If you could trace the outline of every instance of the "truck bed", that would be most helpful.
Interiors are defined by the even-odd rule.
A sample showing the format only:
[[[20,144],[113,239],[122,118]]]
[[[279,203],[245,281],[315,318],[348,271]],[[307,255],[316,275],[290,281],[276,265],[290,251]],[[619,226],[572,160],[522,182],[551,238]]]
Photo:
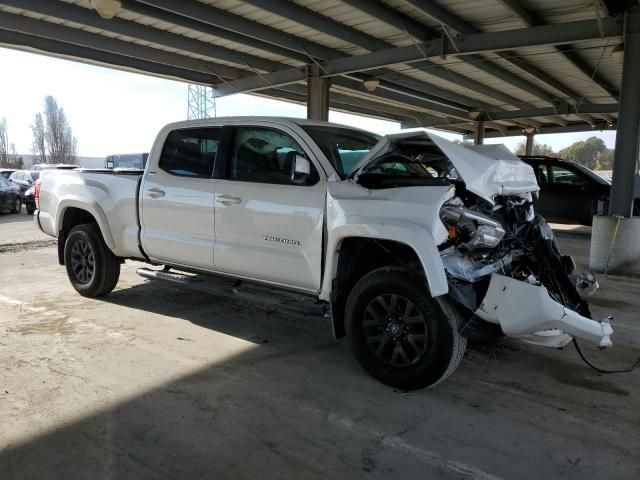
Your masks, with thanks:
[[[139,221],[137,207],[139,181],[142,175],[142,170],[117,171],[106,169],[78,169],[76,170],[44,170],[41,175],[41,187],[40,208],[36,219],[45,233],[57,237],[66,214],[72,214],[74,208],[88,210],[96,220],[110,249],[117,255],[123,257],[141,257],[138,242]]]

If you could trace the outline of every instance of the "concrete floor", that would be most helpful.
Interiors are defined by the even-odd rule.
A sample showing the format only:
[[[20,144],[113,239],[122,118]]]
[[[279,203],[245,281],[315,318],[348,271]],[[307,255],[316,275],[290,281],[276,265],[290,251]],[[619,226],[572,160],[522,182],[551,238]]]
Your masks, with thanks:
[[[345,341],[333,341],[328,321],[275,312],[246,303],[203,295],[144,281],[135,274],[136,263],[126,262],[117,290],[102,300],[83,299],[72,290],[51,246],[36,233],[22,246],[1,247],[30,231],[30,217],[0,215],[0,479],[91,479],[302,478],[593,479],[640,479],[640,372],[603,376],[585,366],[571,346],[561,351],[531,347],[508,339],[492,345],[476,345],[469,349],[458,372],[436,388],[411,394],[395,391],[370,379],[353,360]],[[596,317],[614,314],[614,349],[604,352],[586,348],[593,360],[611,367],[628,365],[640,355],[639,281],[612,277],[601,280],[602,290],[591,300]],[[584,263],[589,240],[584,231],[562,232],[561,244]]]

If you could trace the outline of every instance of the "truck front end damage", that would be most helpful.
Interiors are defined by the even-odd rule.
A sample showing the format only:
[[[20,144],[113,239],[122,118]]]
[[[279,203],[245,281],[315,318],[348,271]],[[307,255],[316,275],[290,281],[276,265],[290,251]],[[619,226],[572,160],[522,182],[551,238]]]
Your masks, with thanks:
[[[410,166],[416,177],[421,167],[437,179],[446,179],[455,192],[440,206],[439,217],[446,230],[446,238],[439,240],[438,248],[447,278],[450,296],[466,313],[469,320],[461,332],[470,336],[484,332],[492,336],[502,334],[542,346],[563,347],[575,336],[601,347],[611,347],[612,329],[608,320],[592,321],[590,311],[579,290],[598,287],[592,275],[576,275],[574,259],[561,254],[552,230],[544,219],[534,211],[534,204],[539,190],[533,169],[502,146],[489,145],[470,149],[423,131],[386,136],[363,160],[354,178],[368,188],[394,188],[408,183],[398,173],[397,165]],[[393,172],[379,179],[374,174]]]
[[[608,318],[601,321],[592,321],[589,307],[580,294],[579,289],[598,288],[592,275],[576,274],[574,261],[570,256],[562,255],[553,233],[546,221],[534,212],[535,191],[499,194],[487,199],[471,192],[460,183],[456,196],[443,205],[439,214],[449,233],[449,240],[439,247],[447,275],[451,295],[470,312],[476,329],[479,323],[486,322],[498,325],[502,334],[534,344],[558,348],[564,346],[574,337],[588,341],[602,348],[611,346],[612,329]]]

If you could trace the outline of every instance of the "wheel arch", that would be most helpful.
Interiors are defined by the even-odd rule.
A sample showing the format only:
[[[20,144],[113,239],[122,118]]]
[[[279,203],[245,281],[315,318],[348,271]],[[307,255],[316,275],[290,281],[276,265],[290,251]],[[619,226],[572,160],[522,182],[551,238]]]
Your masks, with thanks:
[[[60,265],[64,265],[64,247],[68,233],[74,227],[81,224],[92,223],[96,223],[107,246],[113,253],[115,246],[107,224],[106,217],[99,205],[91,205],[84,202],[68,201],[59,205],[58,212],[56,216],[56,232],[58,232],[58,258]]]
[[[352,232],[337,236],[329,244],[326,272],[320,297],[330,302],[333,331],[336,338],[345,336],[344,315],[344,307],[349,294],[359,279],[371,271],[386,265],[404,266],[423,276],[433,297],[448,293],[448,286],[443,265],[436,245],[428,231],[418,226],[416,230],[405,230],[401,227],[392,228],[388,225],[381,225],[377,232],[372,230],[368,224],[369,229],[365,235]]]

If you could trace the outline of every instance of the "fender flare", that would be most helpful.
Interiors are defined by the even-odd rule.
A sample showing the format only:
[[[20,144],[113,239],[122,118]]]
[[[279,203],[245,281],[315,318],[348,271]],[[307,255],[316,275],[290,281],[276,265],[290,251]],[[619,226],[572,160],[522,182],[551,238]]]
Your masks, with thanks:
[[[59,202],[56,214],[55,225],[55,229],[56,233],[61,231],[65,213],[68,208],[77,208],[86,211],[94,217],[102,235],[106,245],[113,252],[115,252],[115,243],[112,236],[106,216],[100,205],[96,201],[82,197],[73,196],[65,198]]]
[[[429,287],[430,293],[434,297],[446,294],[449,290],[443,262],[432,234],[425,228],[420,225],[401,220],[379,219],[368,217],[343,217],[330,228],[326,254],[325,273],[319,298],[330,302],[332,282],[336,275],[339,255],[339,247],[343,239],[356,237],[395,241],[406,245],[413,249],[421,262]]]

